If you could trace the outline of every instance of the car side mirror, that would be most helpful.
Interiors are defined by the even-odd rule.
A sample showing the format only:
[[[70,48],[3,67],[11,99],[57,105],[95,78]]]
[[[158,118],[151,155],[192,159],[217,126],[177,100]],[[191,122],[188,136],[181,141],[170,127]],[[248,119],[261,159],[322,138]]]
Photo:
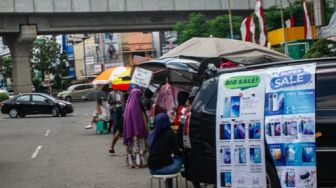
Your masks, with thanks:
[[[49,100],[47,99],[43,100],[47,103],[49,103]]]

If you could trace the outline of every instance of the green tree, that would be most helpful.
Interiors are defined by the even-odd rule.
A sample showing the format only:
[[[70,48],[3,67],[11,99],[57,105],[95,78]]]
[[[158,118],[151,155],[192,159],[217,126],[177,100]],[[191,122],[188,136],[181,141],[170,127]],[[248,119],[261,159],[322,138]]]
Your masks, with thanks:
[[[62,76],[61,78],[60,74],[56,74],[54,77],[54,82],[52,86],[52,89],[57,91],[62,90]]]
[[[66,63],[67,59],[65,54],[61,52],[61,45],[56,42],[56,38],[54,37],[48,38],[50,37],[44,37],[37,39],[33,44],[33,60],[32,65],[33,69],[37,70],[41,72],[41,81],[44,81],[45,77],[45,74],[54,74],[54,75],[58,74],[64,76],[67,74],[68,70],[66,67]]]
[[[182,43],[188,40],[193,37],[208,37],[210,36],[222,38],[230,38],[230,33],[229,16],[227,15],[219,16],[211,20],[207,20],[207,18],[204,14],[198,13],[191,13],[187,22],[177,22],[174,28],[174,30],[178,33],[178,37],[177,42]],[[232,16],[233,26],[233,30],[236,38],[240,38],[240,26],[242,19],[240,16]]]
[[[302,0],[286,0],[289,4],[289,6],[285,8],[283,8],[284,20],[285,21],[291,17],[291,15],[294,19],[294,25],[297,26],[303,26],[304,24],[304,16]],[[281,19],[281,15],[279,7],[274,6],[265,11],[264,16],[267,31],[269,31],[283,27],[282,26]],[[330,6],[327,6],[325,14],[326,14],[327,21],[329,21],[334,12],[334,8]],[[313,16],[311,13],[311,9],[312,7],[311,2],[307,1],[307,7],[310,18],[312,25],[314,22]],[[327,5],[330,5],[330,1],[331,0],[327,1]]]
[[[230,30],[229,15],[222,15],[224,16],[219,16],[212,20],[209,20],[208,22],[210,29],[210,34],[214,36],[214,37],[223,38],[231,38]],[[234,37],[236,39],[241,39],[240,28],[242,20],[242,17],[238,16],[232,16],[232,21]]]
[[[206,16],[200,13],[192,13],[189,15],[189,19],[187,23],[185,23],[178,21],[175,26],[174,29],[178,33],[178,37],[177,39],[178,43],[182,43],[188,40],[193,37],[205,37],[209,36],[208,29],[208,24],[206,20]]]
[[[281,25],[281,17],[279,9],[276,7],[271,7],[266,11],[264,12],[264,16],[266,28],[267,31],[269,31],[283,27]],[[256,18],[253,20],[257,20]],[[257,28],[259,28],[258,26]]]
[[[42,88],[42,83],[40,79],[34,76],[32,79],[32,83],[35,89],[35,91],[40,91],[41,86]]]
[[[1,69],[3,70],[5,74],[4,76],[7,78],[11,78],[12,76],[12,62],[11,57],[0,57],[0,71]]]
[[[283,9],[284,21],[288,20],[291,16],[294,18],[294,25],[297,26],[302,26],[304,25],[304,21],[303,19],[304,15],[302,2],[301,0],[291,1],[287,0],[290,4],[291,5]],[[265,23],[266,25],[267,31],[271,31],[282,27],[281,17],[280,8],[275,6],[274,7],[270,7],[264,14]],[[310,2],[307,2],[307,8],[309,13],[311,12],[311,6]],[[309,14],[311,18],[313,16]]]
[[[336,55],[336,42],[334,41],[329,40],[325,39],[319,39],[318,41],[314,43],[310,50],[305,54],[304,58],[312,58],[329,57],[335,57]]]
[[[8,94],[4,92],[0,92],[0,102],[5,100],[9,99],[9,98]]]

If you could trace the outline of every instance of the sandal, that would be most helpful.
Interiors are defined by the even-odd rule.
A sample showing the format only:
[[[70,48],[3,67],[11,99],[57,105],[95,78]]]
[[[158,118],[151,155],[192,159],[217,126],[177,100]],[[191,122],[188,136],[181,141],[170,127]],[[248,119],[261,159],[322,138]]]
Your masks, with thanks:
[[[127,168],[132,169],[136,167],[133,165],[128,165]]]

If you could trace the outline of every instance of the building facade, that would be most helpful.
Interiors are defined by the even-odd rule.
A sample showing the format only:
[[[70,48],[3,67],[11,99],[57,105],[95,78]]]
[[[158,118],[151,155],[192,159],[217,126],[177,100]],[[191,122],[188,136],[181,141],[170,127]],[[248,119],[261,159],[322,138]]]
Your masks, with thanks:
[[[149,32],[145,33],[141,32],[133,32],[129,33],[111,33],[81,34],[66,34],[54,36],[49,35],[43,36],[38,36],[37,39],[43,37],[55,37],[58,44],[61,45],[61,51],[67,55],[67,62],[68,74],[65,79],[85,80],[85,78],[92,79],[104,70],[111,67],[122,66],[132,66],[149,60],[161,56],[161,51],[162,47],[160,44],[160,36],[159,32]],[[4,45],[0,37],[0,57],[10,57],[10,52],[7,46]],[[8,82],[2,73],[0,66],[0,88],[5,86]],[[50,81],[53,79],[53,75],[45,75],[45,79]],[[38,77],[40,73],[35,71],[34,74]]]
[[[134,32],[130,33],[123,33],[121,34],[122,42],[122,46],[125,65],[126,66],[132,66],[154,58],[156,55],[155,42],[153,39],[153,33],[149,32],[148,33],[138,32]]]
[[[105,69],[111,67],[122,66],[124,65],[120,39],[119,34],[115,33],[97,33],[99,34],[79,35],[71,35],[67,40],[74,44],[73,49],[75,69],[75,74],[77,79],[82,79],[86,77],[93,77],[98,74]]]

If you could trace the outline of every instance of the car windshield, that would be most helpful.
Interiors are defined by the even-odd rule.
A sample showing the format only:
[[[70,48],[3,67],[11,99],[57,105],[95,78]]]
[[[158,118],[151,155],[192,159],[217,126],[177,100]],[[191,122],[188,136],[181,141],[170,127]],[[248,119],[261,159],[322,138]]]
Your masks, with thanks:
[[[75,86],[73,85],[71,86],[70,86],[64,91],[72,91],[73,90]]]

